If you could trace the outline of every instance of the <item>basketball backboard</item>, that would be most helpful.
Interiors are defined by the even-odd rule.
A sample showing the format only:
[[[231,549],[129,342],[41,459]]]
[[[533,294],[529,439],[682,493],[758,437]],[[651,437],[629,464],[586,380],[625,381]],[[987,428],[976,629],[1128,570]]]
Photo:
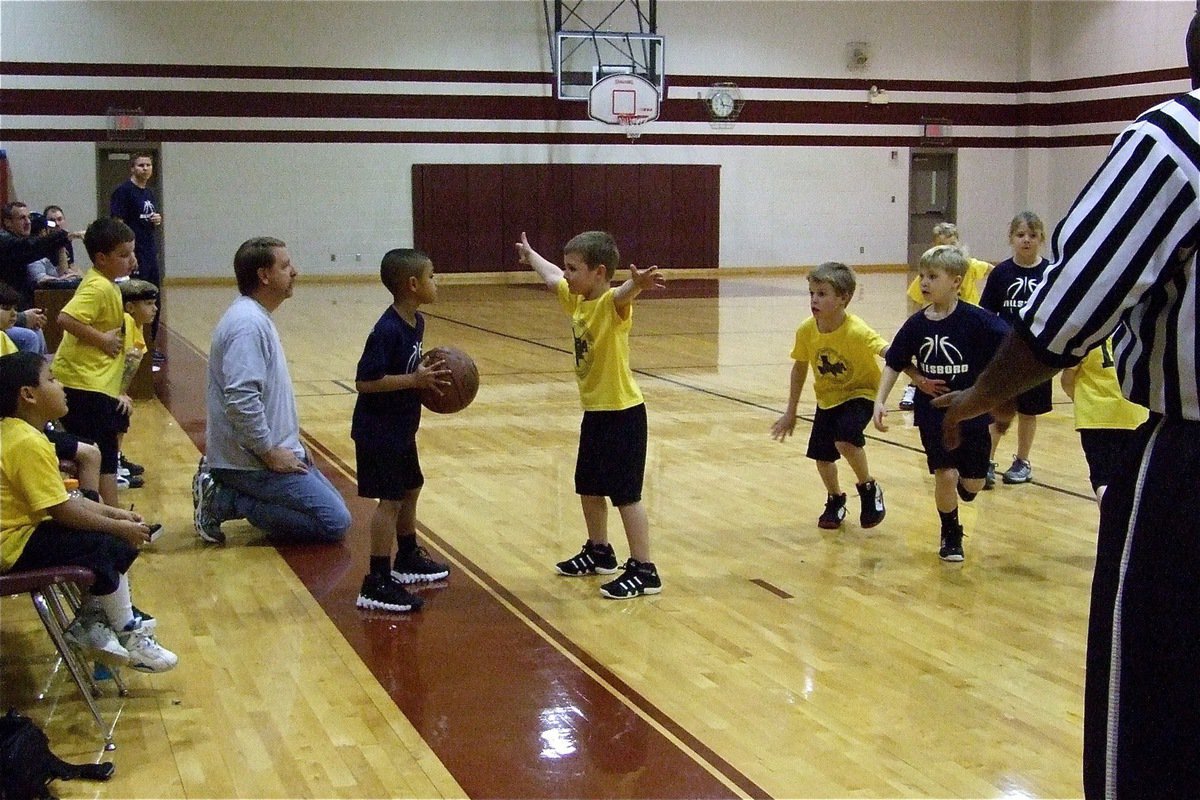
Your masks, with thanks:
[[[556,92],[559,99],[588,100],[594,83],[610,75],[619,74],[640,76],[651,84],[661,98],[664,90],[664,37],[652,34],[591,31],[557,31],[556,36]]]

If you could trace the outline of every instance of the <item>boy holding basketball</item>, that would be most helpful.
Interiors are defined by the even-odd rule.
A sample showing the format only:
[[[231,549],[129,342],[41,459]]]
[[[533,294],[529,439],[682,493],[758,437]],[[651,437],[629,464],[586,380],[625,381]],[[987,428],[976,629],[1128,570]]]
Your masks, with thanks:
[[[914,406],[914,417],[927,458],[928,471],[934,475],[934,497],[941,524],[939,557],[946,562],[963,562],[963,530],[958,517],[958,498],[970,503],[984,487],[991,451],[987,414],[961,423],[961,443],[956,449],[946,450],[942,438],[943,408],[934,405],[926,383],[942,382],[947,391],[960,391],[972,386],[1000,345],[1008,330],[1006,322],[959,297],[959,290],[968,268],[967,256],[953,245],[938,245],[926,251],[920,259],[920,278],[923,297],[929,304],[909,318],[897,332],[885,356],[885,366],[874,404],[874,425],[881,431],[886,431],[887,399],[900,373],[915,364],[923,378]]]
[[[817,523],[821,529],[838,529],[846,515],[847,495],[840,490],[837,461],[844,456],[857,477],[856,487],[861,501],[860,524],[863,529],[874,528],[886,515],[882,490],[870,473],[866,455],[864,430],[871,420],[881,373],[877,358],[887,353],[887,344],[866,322],[846,311],[856,286],[855,274],[843,263],[825,262],[808,275],[811,316],[798,327],[791,356],[794,360],[786,412],[772,425],[772,437],[781,442],[794,432],[799,398],[812,364],[817,405],[806,456],[814,460],[827,493],[826,506]]]
[[[618,508],[624,526],[631,553],[619,578],[600,586],[602,596],[612,599],[624,599],[661,592],[661,580],[651,559],[648,516],[641,499],[647,443],[647,424],[644,400],[629,365],[629,335],[632,325],[632,302],[643,291],[665,285],[656,265],[642,270],[630,264],[631,277],[615,289],[610,284],[620,257],[614,238],[606,232],[588,231],[573,237],[564,247],[563,268],[546,260],[531,247],[524,232],[516,246],[520,262],[532,267],[548,287],[554,290],[563,309],[571,318],[574,342],[575,370],[584,413],[575,473],[575,491],[580,495],[588,538],[579,554],[556,565],[558,574],[569,576],[616,573],[618,563],[607,533],[608,498]]]
[[[355,384],[358,396],[353,414],[351,433],[357,455],[359,496],[379,500],[370,522],[371,549],[369,573],[365,576],[356,604],[359,608],[397,612],[419,611],[424,601],[408,591],[405,585],[447,578],[448,566],[433,561],[416,540],[416,505],[424,480],[419,463],[416,438],[421,416],[420,390],[448,385],[448,371],[440,363],[428,364],[422,361],[424,318],[417,309],[436,300],[437,290],[431,258],[416,249],[393,249],[384,255],[380,269],[381,280],[394,299],[370,332],[357,368]],[[395,559],[391,559],[392,538],[398,544]]]

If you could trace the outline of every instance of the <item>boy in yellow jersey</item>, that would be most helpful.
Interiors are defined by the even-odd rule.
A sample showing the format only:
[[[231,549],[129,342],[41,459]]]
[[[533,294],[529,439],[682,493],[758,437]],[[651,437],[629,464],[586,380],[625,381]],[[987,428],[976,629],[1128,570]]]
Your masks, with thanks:
[[[124,222],[111,218],[100,218],[88,226],[83,243],[94,265],[85,275],[74,295],[59,314],[58,321],[64,336],[54,359],[54,373],[66,388],[69,410],[62,421],[68,432],[94,441],[101,451],[100,496],[107,505],[117,506],[118,434],[127,428],[128,416],[122,412],[119,401],[124,364],[124,313],[121,294],[115,281],[129,275],[137,265],[134,249],[134,233]]]
[[[982,284],[993,268],[993,264],[967,256],[967,270],[959,290],[959,298],[977,306],[982,293]],[[932,246],[951,245],[958,247],[966,254],[966,247],[960,243],[958,228],[954,223],[942,222],[934,226]],[[919,273],[911,282],[907,290],[908,310],[910,315],[927,305],[922,293]],[[900,410],[911,410],[914,404],[917,387],[911,383],[904,391],[899,404]]]
[[[1060,376],[1061,386],[1074,403],[1075,424],[1089,469],[1089,476],[1098,504],[1102,499],[1106,488],[1123,463],[1122,454],[1134,431],[1148,420],[1149,410],[1128,400],[1123,396],[1115,368],[1110,339],[1106,339],[1100,346],[1092,349],[1076,367],[1064,369]]]
[[[826,506],[817,523],[823,529],[838,529],[845,517],[847,497],[840,489],[837,461],[844,456],[854,472],[861,503],[860,524],[864,529],[878,525],[886,514],[882,490],[870,473],[866,456],[864,430],[872,418],[875,396],[882,372],[877,359],[887,353],[887,343],[860,318],[845,311],[857,286],[854,274],[845,264],[830,261],[817,267],[809,276],[810,309],[813,314],[798,327],[791,355],[793,360],[787,409],[770,430],[773,438],[781,442],[794,432],[799,398],[812,365],[817,406],[806,455],[814,460],[827,492]]]
[[[147,672],[164,672],[176,666],[177,656],[157,643],[153,634],[154,626],[134,612],[127,570],[138,556],[138,547],[149,541],[158,526],[148,526],[138,514],[80,497],[69,497],[60,474],[55,449],[42,431],[47,423],[66,414],[67,404],[64,389],[51,373],[49,364],[39,354],[17,353],[0,357],[0,572],[34,570],[63,565],[84,566],[96,575],[81,613],[65,633],[68,640],[87,651],[90,657]]]
[[[118,437],[118,487],[123,488],[140,488],[144,483],[144,468],[140,465],[125,459],[121,446],[130,422],[133,409],[132,400],[128,394],[129,388],[147,350],[144,326],[152,323],[158,314],[159,288],[147,280],[132,278],[119,284],[124,310],[123,349],[123,364],[119,387],[118,406],[126,418]]]
[[[631,554],[618,578],[601,586],[601,595],[611,599],[623,599],[661,592],[661,580],[651,559],[648,516],[641,499],[647,443],[647,425],[644,399],[630,369],[629,348],[633,300],[643,291],[665,285],[656,265],[642,270],[630,264],[630,278],[615,289],[610,285],[620,257],[614,238],[606,232],[588,231],[575,236],[564,247],[563,268],[546,260],[531,247],[524,232],[516,246],[520,262],[532,267],[548,287],[555,290],[563,310],[571,316],[577,381],[584,411],[575,475],[575,490],[580,496],[588,537],[579,555],[555,565],[559,574],[569,576],[616,573],[618,563],[607,533],[608,498],[620,512]]]

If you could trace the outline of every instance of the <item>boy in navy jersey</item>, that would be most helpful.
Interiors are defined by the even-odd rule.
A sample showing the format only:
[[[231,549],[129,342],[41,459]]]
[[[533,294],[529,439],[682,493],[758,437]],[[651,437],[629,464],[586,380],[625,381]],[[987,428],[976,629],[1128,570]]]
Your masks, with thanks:
[[[987,415],[962,423],[961,444],[953,450],[946,450],[942,442],[943,410],[934,407],[926,390],[932,382],[941,382],[940,391],[959,391],[972,385],[1002,341],[1009,327],[997,317],[959,299],[958,290],[969,263],[959,248],[944,244],[924,252],[920,264],[921,295],[929,305],[908,319],[895,336],[885,356],[886,363],[875,401],[874,422],[878,429],[886,432],[887,398],[900,373],[914,363],[926,381],[918,384],[923,390],[914,400],[914,416],[927,457],[929,472],[935,476],[935,502],[941,521],[940,558],[949,562],[963,562],[963,530],[958,518],[958,496],[969,503],[984,486],[991,450]]]

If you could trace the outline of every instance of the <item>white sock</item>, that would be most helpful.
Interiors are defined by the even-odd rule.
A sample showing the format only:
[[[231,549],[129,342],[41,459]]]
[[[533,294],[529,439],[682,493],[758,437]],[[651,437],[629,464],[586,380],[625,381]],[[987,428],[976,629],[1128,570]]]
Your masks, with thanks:
[[[98,599],[113,630],[119,632],[124,631],[133,621],[131,595],[128,576],[122,573],[117,589],[108,595],[99,596]]]

